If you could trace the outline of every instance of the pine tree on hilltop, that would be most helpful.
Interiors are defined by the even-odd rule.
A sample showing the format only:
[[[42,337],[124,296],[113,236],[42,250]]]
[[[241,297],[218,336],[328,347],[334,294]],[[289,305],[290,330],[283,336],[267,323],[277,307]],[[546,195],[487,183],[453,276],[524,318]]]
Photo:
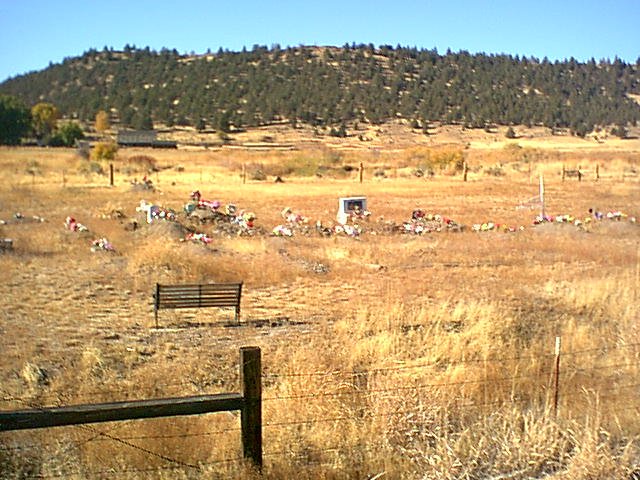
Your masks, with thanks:
[[[255,46],[238,52],[222,50],[200,56],[180,55],[174,50],[154,50],[127,45],[122,52],[90,50],[80,57],[66,59],[41,71],[7,80],[0,85],[0,93],[20,98],[25,104],[50,103],[65,117],[92,122],[99,110],[114,111],[114,120],[128,126],[149,126],[156,123],[201,126],[203,120],[212,124],[226,120],[229,125],[218,124],[217,128],[223,130],[287,121],[292,125],[331,126],[361,122],[377,124],[400,118],[407,121],[460,123],[471,128],[483,128],[488,124],[505,125],[536,124],[569,130],[578,135],[584,135],[596,127],[629,126],[640,120],[640,107],[628,94],[640,94],[640,67],[615,59],[581,63],[573,58],[563,62],[506,55],[473,54],[448,50],[443,56],[436,51],[387,45],[377,46],[353,43],[339,49],[306,47]]]

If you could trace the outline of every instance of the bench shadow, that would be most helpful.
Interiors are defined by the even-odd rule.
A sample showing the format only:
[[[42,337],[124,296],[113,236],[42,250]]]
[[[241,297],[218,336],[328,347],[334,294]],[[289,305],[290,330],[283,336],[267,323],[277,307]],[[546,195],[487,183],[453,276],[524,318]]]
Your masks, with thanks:
[[[205,322],[201,321],[192,321],[188,320],[182,321],[173,325],[173,328],[187,329],[190,328],[243,328],[251,327],[256,328],[275,328],[279,327],[305,325],[308,321],[293,320],[288,317],[275,317],[273,318],[264,318],[258,319],[254,318],[245,320],[241,319],[238,323],[234,320],[218,321]]]

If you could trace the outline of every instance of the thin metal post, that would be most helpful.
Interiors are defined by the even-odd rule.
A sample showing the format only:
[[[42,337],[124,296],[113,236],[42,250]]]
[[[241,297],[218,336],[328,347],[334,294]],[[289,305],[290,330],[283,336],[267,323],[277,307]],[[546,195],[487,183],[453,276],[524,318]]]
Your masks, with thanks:
[[[540,203],[540,214],[543,219],[545,218],[545,209],[544,188],[544,183],[543,176],[541,173],[540,176],[539,197]]]
[[[559,387],[560,365],[560,355],[561,341],[561,337],[557,336],[555,346],[555,355],[554,378],[554,400],[553,407],[554,417],[557,417],[558,404],[559,400]]]

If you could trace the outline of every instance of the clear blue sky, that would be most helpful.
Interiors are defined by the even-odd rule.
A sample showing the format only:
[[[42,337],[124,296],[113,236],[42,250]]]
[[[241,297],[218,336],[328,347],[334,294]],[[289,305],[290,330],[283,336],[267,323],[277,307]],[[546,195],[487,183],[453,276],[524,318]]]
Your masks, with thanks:
[[[537,0],[532,2],[465,0],[341,0],[224,1],[184,0],[178,2],[140,0],[0,0],[0,81],[19,74],[42,69],[67,57],[78,56],[91,48],[101,49],[105,46],[120,50],[127,44],[142,47],[177,49],[181,53],[215,51],[220,47],[234,51],[257,44],[269,46],[326,45],[340,46],[352,42],[436,48],[443,54],[445,50],[509,54],[562,60],[572,56],[580,61],[617,57],[634,64],[640,55],[640,0]]]

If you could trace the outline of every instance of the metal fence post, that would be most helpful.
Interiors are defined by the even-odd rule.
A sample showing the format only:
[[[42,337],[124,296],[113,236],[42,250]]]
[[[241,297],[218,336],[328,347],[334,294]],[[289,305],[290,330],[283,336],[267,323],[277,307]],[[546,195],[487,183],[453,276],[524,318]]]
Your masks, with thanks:
[[[554,417],[557,417],[558,404],[559,400],[559,388],[560,366],[560,357],[561,341],[561,337],[557,336],[555,346],[555,354],[554,377],[554,400],[553,407]]]

